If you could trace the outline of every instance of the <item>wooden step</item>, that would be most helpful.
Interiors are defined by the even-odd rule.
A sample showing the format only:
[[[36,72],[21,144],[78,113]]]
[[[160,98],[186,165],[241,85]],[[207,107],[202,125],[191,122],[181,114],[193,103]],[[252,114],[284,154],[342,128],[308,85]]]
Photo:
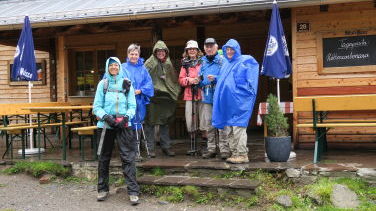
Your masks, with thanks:
[[[256,180],[242,179],[223,179],[219,178],[201,177],[179,176],[173,176],[169,175],[163,176],[159,176],[145,175],[137,179],[139,184],[152,185],[175,186],[183,186],[188,185],[202,187],[222,188],[239,189],[254,190],[260,185],[260,181]]]

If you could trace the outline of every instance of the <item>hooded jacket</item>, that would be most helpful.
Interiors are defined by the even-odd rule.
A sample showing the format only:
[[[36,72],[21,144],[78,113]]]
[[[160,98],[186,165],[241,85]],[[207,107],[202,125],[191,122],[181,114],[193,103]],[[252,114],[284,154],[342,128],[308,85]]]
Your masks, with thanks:
[[[131,63],[128,58],[126,62],[122,64],[122,68],[126,78],[128,78],[132,81],[132,85],[135,90],[141,90],[141,94],[135,95],[136,99],[137,106],[135,115],[133,119],[131,120],[133,129],[137,130],[141,128],[141,125],[144,120],[146,113],[146,105],[150,103],[150,98],[154,96],[154,90],[152,80],[146,68],[144,67],[143,58],[139,58],[137,64]]]
[[[104,80],[102,80],[98,83],[94,100],[93,107],[93,113],[101,119],[97,124],[98,128],[103,128],[104,124],[108,124],[102,120],[104,115],[108,114],[111,115],[121,115],[128,116],[130,120],[134,117],[136,109],[136,101],[134,93],[134,89],[132,84],[129,91],[126,95],[122,92],[123,88],[122,87],[124,79],[124,74],[120,60],[116,57],[109,57],[106,62],[105,72],[105,76],[108,80],[108,90],[106,94],[104,92]],[[119,73],[114,76],[110,74],[108,68],[110,59],[115,60],[119,65]],[[110,91],[112,90],[117,90],[120,92]],[[131,126],[130,121],[127,125]],[[108,125],[105,127],[110,128]]]
[[[180,91],[180,87],[178,83],[178,76],[176,70],[175,70],[169,57],[169,50],[166,45],[163,41],[158,41],[153,48],[153,54],[149,57],[145,63],[145,66],[148,70],[153,82],[155,93],[153,99],[158,100],[158,98],[162,100],[167,97],[175,101],[177,100]],[[166,58],[164,62],[159,61],[156,55],[156,51],[160,49],[166,50]]]
[[[222,48],[224,56],[227,61],[223,65],[221,69],[221,74],[218,80],[214,94],[213,105],[213,112],[212,123],[214,127],[221,129],[226,126],[232,126],[247,127],[252,113],[257,94],[259,71],[259,64],[251,55],[241,55],[241,51],[239,43],[235,39],[230,39]],[[235,50],[234,56],[230,59],[229,59],[225,50],[229,47]]]

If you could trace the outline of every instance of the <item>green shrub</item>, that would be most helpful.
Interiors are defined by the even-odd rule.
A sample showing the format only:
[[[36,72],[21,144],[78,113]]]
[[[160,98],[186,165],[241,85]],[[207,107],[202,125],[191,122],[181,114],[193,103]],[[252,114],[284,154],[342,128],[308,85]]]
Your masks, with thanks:
[[[273,137],[279,137],[288,136],[288,130],[289,126],[287,122],[287,118],[284,115],[279,106],[277,97],[272,94],[270,94],[267,99],[268,104],[268,114],[265,115],[265,122],[267,126],[268,134],[268,136]]]

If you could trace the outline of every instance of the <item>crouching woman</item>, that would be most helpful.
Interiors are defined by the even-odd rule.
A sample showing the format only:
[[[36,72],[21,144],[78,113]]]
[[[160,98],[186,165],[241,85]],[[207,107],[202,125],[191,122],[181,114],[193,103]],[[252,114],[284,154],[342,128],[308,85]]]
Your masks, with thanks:
[[[136,180],[136,173],[135,158],[137,147],[137,143],[129,121],[135,115],[136,105],[134,90],[129,80],[124,78],[120,61],[117,57],[110,57],[106,62],[106,74],[105,79],[101,80],[98,84],[93,105],[93,113],[99,118],[98,125],[98,136],[99,140],[98,149],[99,160],[98,167],[98,192],[97,201],[104,201],[109,195],[109,166],[115,139],[119,148],[123,172],[125,179],[130,200],[132,205],[138,204],[139,186]]]

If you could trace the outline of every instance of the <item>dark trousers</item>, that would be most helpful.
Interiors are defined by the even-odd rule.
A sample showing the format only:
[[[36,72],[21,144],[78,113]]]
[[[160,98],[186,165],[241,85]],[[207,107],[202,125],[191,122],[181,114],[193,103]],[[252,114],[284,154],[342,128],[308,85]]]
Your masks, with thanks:
[[[121,161],[122,161],[122,167],[129,196],[130,195],[139,195],[139,186],[136,180],[136,174],[135,157],[137,149],[137,144],[135,136],[133,131],[129,128],[122,129],[115,130],[111,129],[107,129],[105,135],[101,155],[99,156],[98,171],[98,192],[109,192],[109,167],[115,140],[116,138],[119,149]],[[103,129],[98,129],[98,144],[100,139],[101,135]]]
[[[161,125],[159,126],[160,134],[160,145],[162,149],[169,149],[171,145],[171,140],[169,136],[169,128],[167,124],[165,125]],[[154,151],[155,149],[155,136],[154,138],[155,132],[155,125],[153,125],[145,123],[145,133],[146,133],[148,149],[151,151]]]

